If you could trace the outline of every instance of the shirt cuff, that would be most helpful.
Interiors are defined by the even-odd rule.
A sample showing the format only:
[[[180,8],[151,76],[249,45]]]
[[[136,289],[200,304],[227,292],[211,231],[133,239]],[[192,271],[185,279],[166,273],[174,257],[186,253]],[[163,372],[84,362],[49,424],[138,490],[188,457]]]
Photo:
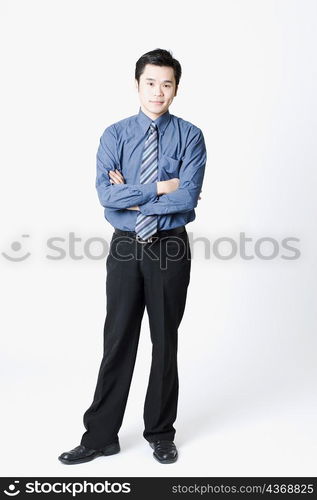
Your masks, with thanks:
[[[144,215],[153,215],[153,201],[155,201],[156,200],[151,200],[146,203],[139,206],[139,209],[143,216]]]
[[[149,183],[142,185],[143,203],[146,203],[150,201],[154,201],[157,197],[157,186],[156,182]]]

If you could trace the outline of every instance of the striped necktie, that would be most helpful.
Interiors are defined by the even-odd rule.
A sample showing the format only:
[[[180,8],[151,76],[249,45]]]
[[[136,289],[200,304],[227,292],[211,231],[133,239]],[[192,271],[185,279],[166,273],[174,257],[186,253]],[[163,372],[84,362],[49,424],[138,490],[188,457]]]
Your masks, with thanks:
[[[149,132],[145,144],[141,163],[140,180],[141,184],[152,182],[156,182],[158,178],[158,135],[156,123],[151,122]],[[135,231],[137,235],[143,239],[146,239],[153,235],[157,230],[157,215],[150,215],[146,216],[140,213],[138,213],[136,222]]]

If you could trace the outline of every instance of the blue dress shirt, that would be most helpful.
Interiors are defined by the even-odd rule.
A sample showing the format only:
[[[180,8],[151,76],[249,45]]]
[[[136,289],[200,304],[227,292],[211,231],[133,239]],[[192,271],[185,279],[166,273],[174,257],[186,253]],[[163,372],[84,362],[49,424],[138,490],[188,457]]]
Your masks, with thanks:
[[[177,177],[181,180],[178,189],[171,193],[158,196],[156,182],[144,184],[140,184],[140,168],[144,144],[150,124],[152,120],[139,107],[139,113],[119,121],[107,127],[101,137],[97,155],[97,168],[96,187],[100,203],[105,208],[104,215],[107,221],[115,228],[134,232],[138,210],[128,210],[128,207],[137,206],[143,215],[158,215],[158,230],[169,229],[184,225],[195,219],[195,209],[202,186],[207,155],[203,134],[199,128],[187,121],[173,115],[167,111],[154,121],[158,128],[158,180],[162,181]],[[120,171],[125,180],[125,184],[111,184],[108,172],[116,169]]]

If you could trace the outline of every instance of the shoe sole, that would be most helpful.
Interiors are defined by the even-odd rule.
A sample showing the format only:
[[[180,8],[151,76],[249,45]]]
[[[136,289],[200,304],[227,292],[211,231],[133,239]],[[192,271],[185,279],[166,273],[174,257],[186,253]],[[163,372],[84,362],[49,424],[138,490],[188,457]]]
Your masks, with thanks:
[[[174,459],[164,460],[160,460],[153,452],[153,456],[159,463],[164,464],[170,464],[176,462],[178,458],[178,454]]]
[[[116,445],[114,446],[110,448],[110,447],[104,451],[100,451],[100,452],[95,454],[92,456],[90,456],[83,458],[72,460],[68,460],[58,457],[59,461],[67,465],[72,465],[89,462],[101,456],[108,456],[116,454],[120,452],[120,445]]]
[[[166,460],[162,460],[158,458],[155,454],[154,452],[153,455],[153,456],[159,463],[164,464],[170,464],[176,462],[178,458],[178,452],[174,458]],[[152,443],[149,443],[152,449],[156,448],[152,445]]]

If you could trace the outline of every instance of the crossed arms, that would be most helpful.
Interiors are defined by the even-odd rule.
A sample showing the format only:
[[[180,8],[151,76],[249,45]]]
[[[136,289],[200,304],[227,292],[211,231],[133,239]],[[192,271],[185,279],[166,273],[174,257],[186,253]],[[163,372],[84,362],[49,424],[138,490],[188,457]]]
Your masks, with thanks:
[[[157,195],[167,194],[172,192],[178,189],[179,183],[179,178],[173,178],[166,181],[160,181],[156,182],[157,191]],[[109,176],[111,184],[123,184],[125,181],[121,173],[117,170],[113,171],[109,171]],[[129,210],[140,210],[139,206],[134,206],[132,207],[128,207]]]
[[[97,155],[97,170],[96,187],[101,205],[108,208],[138,210],[145,215],[154,215],[180,213],[191,211],[196,207],[199,199],[204,175],[206,159],[206,149],[202,132],[196,127],[189,137],[178,178],[146,184],[126,184],[122,174],[118,171],[119,161],[117,154],[117,145],[116,132],[114,126],[109,126],[101,137]]]

